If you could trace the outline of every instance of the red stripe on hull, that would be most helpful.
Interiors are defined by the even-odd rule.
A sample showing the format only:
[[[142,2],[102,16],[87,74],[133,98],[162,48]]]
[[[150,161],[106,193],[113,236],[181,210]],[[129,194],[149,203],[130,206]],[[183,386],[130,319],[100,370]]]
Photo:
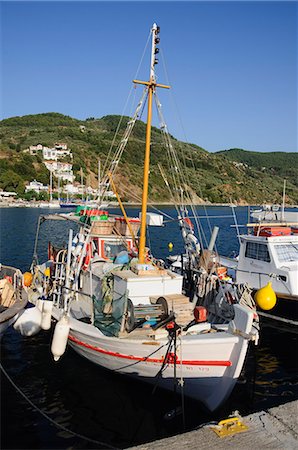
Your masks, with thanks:
[[[91,345],[87,343],[81,341],[69,334],[69,339],[73,342],[79,345],[84,347],[106,355],[124,359],[136,361],[142,361],[147,362],[158,363],[162,364],[164,361],[164,359],[151,358],[132,356],[110,351],[97,347]],[[183,360],[181,361],[177,359],[176,364],[188,365],[193,366],[224,366],[228,367],[232,366],[231,361],[217,360],[210,360],[212,361],[204,360]],[[174,360],[168,360],[168,364],[174,364]]]

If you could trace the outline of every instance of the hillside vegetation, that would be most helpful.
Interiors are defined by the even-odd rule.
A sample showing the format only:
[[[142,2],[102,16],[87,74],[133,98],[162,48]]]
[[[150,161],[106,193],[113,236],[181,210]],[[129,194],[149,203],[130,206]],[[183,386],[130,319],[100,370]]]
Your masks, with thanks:
[[[42,154],[32,156],[23,152],[31,145],[42,144],[51,148],[56,142],[65,142],[73,153],[73,169],[76,176],[76,181],[80,181],[80,168],[84,173],[88,184],[94,187],[97,185],[97,166],[99,158],[103,166],[106,159],[119,122],[120,116],[106,116],[100,119],[89,118],[83,121],[57,113],[46,113],[6,119],[0,122],[0,189],[17,191],[20,196],[23,196],[25,184],[34,179],[45,184],[49,184],[49,173],[42,161]],[[185,178],[197,201],[208,201],[214,203],[234,201],[240,204],[280,203],[282,198],[283,178],[287,179],[287,203],[298,204],[298,162],[296,153],[259,153],[235,149],[214,153],[210,153],[197,145],[180,142],[172,138],[178,154],[185,168]],[[140,195],[142,183],[144,145],[146,124],[138,120],[121,160],[115,183],[123,199],[136,202],[136,195]],[[158,129],[152,128],[151,167],[149,193],[151,201],[160,202],[170,201],[169,194],[158,168],[158,163],[167,168],[167,157],[162,145],[162,135]],[[116,145],[123,135],[128,118],[123,119]],[[86,127],[83,131],[80,126]]]
[[[239,149],[229,149],[231,150],[219,151],[216,154],[225,156],[229,160],[246,164],[256,169],[264,172],[269,170],[272,175],[276,175],[291,180],[294,184],[298,185],[297,171],[298,169],[298,153],[270,152],[266,153],[262,152],[256,152]]]

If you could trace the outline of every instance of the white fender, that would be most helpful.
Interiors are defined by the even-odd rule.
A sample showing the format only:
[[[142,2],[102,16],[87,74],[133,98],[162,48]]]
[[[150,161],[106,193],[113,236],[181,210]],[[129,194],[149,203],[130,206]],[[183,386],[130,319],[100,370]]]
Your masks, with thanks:
[[[60,357],[64,354],[66,347],[68,338],[69,330],[70,330],[69,321],[67,317],[63,316],[57,323],[55,327],[52,343],[51,347],[51,351],[53,355],[55,361],[58,361]]]
[[[53,306],[53,302],[49,300],[44,300],[43,303],[42,317],[41,324],[41,328],[44,330],[49,330],[51,327],[51,315]]]
[[[15,330],[19,332],[23,336],[32,336],[38,333],[41,329],[41,322],[42,316],[40,311],[35,305],[34,307],[25,309],[24,311],[16,321],[13,326]]]
[[[36,302],[36,305],[42,314],[43,310],[44,300],[40,298],[38,298]]]

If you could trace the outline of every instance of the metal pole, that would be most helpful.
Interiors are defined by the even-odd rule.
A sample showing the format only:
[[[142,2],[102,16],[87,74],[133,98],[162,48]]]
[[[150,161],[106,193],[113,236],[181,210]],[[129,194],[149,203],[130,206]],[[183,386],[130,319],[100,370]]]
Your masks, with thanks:
[[[284,221],[285,219],[285,214],[284,216],[285,210],[285,196],[286,184],[286,180],[284,180],[283,193],[282,211],[281,212],[281,221]]]
[[[219,229],[219,227],[215,226],[214,226],[211,238],[209,243],[208,250],[211,251],[213,250],[217,236]]]

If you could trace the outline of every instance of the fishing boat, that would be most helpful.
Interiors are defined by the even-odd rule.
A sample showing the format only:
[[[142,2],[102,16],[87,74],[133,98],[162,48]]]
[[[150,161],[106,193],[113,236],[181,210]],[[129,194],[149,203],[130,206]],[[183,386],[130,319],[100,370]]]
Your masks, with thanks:
[[[278,298],[276,306],[267,314],[278,319],[286,318],[292,323],[298,324],[298,237],[297,233],[298,225],[298,211],[287,211],[285,207],[286,197],[286,180],[284,180],[282,201],[282,205],[274,204],[267,204],[258,209],[249,210],[249,216],[254,221],[247,224],[248,233],[239,236],[240,247],[237,259],[233,261],[225,260],[226,265],[232,269],[232,275],[237,283],[248,282],[253,289],[260,289],[270,282]]]
[[[254,289],[260,289],[270,282],[277,296],[278,300],[277,304],[269,313],[276,318],[283,317],[295,322],[298,326],[298,238],[297,234],[293,233],[291,228],[294,224],[298,225],[298,221],[294,222],[278,221],[272,221],[264,222],[260,221],[257,223],[251,223],[247,224],[248,228],[253,231],[239,235],[240,241],[239,255],[236,260],[230,260],[227,258],[221,258],[221,262],[232,270],[231,273],[237,283],[247,283]]]
[[[78,203],[67,200],[65,201],[60,201],[60,208],[75,209],[78,205]]]
[[[27,303],[27,294],[23,288],[23,276],[20,270],[16,268],[0,264],[0,340],[8,327],[14,323],[23,312]]]
[[[290,324],[298,326],[298,236],[296,231],[298,227],[298,212],[285,210],[285,183],[284,186],[283,205],[264,205],[259,209],[249,210],[248,215],[254,220],[246,225],[248,231],[239,235],[239,255],[235,258],[220,257],[221,264],[229,269],[229,274],[236,283],[247,283],[255,290],[262,288],[269,282],[274,290],[278,299],[273,309],[263,314],[267,317],[281,320],[286,319]]]
[[[196,281],[188,292],[184,290],[184,276],[167,269],[163,261],[155,259],[147,245],[146,230],[151,226],[162,226],[163,215],[147,212],[151,133],[152,104],[155,100],[169,157],[177,169],[168,172],[170,177],[178,174],[184,179],[165,124],[157,94],[157,88],[170,88],[157,82],[155,73],[160,29],[155,23],[151,30],[151,56],[149,81],[134,80],[134,84],[144,86],[142,97],[133,116],[130,120],[107,175],[122,211],[122,216],[110,216],[108,211],[83,209],[73,214],[52,214],[49,219],[72,221],[77,228],[69,230],[67,248],[49,247],[48,260],[40,264],[36,255],[32,265],[33,282],[27,290],[30,301],[34,306],[31,311],[41,311],[41,319],[36,319],[36,324],[45,330],[55,323],[51,349],[55,362],[63,355],[68,344],[81,356],[106,369],[197,400],[211,411],[215,410],[229,397],[242,370],[250,341],[258,342],[258,317],[255,306],[248,289],[228,286],[219,277],[207,251],[203,251],[198,243],[187,216],[187,212],[184,206],[177,210],[183,238],[196,269]],[[114,177],[118,161],[140,113],[144,108],[144,101],[148,103],[142,201],[140,217],[128,217],[116,189]],[[167,175],[163,170],[165,182],[169,186]],[[177,188],[172,195],[180,195]]]

